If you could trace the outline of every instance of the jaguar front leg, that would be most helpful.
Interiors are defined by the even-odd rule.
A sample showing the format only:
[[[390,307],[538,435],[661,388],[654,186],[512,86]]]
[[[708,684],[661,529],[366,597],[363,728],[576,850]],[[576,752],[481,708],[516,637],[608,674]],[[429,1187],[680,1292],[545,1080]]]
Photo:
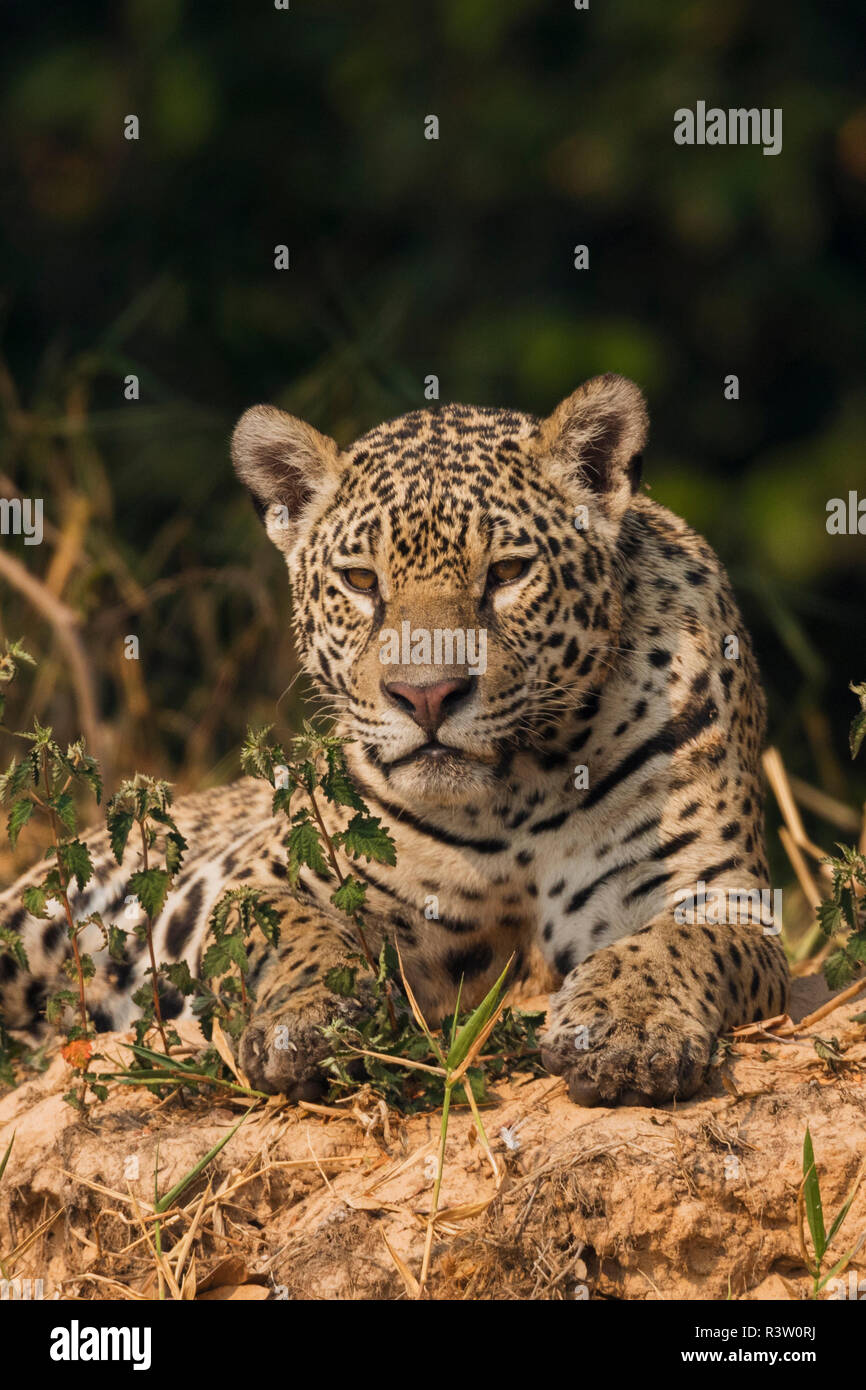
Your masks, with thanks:
[[[335,995],[322,981],[327,971],[359,951],[359,943],[350,922],[330,916],[319,907],[304,904],[289,893],[284,894],[267,889],[262,898],[280,914],[279,943],[274,947],[256,927],[249,953],[248,981],[254,996],[253,1014],[239,1041],[238,1062],[253,1088],[274,1094],[283,1094],[290,1100],[311,1100],[322,1094],[327,1082],[320,1066],[330,1049],[321,1029],[335,1020],[357,1017],[372,1000],[364,972],[359,972],[356,999]]]
[[[717,1036],[736,1026],[785,1011],[789,980],[786,960],[777,936],[759,922],[733,925],[679,924],[668,910],[635,933],[595,952],[569,973],[553,998],[543,1048],[544,1065],[567,1080],[572,1100],[583,1105],[627,1103],[652,1104],[692,1096],[704,1080]]]

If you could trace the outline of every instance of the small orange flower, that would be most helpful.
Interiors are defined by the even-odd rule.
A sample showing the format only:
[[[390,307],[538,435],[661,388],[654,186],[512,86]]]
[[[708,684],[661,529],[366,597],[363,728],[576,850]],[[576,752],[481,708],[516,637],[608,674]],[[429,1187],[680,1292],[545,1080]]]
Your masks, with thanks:
[[[76,1069],[85,1070],[93,1052],[93,1044],[87,1039],[76,1039],[67,1043],[61,1050],[61,1054],[66,1062]]]

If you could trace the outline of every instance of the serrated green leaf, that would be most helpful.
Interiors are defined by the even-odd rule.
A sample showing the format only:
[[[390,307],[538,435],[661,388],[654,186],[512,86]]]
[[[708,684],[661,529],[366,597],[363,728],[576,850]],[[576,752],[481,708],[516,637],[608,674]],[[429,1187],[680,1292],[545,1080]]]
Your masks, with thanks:
[[[36,918],[46,919],[51,915],[46,909],[46,903],[48,899],[48,893],[42,885],[31,885],[22,890],[21,899],[28,912]]]
[[[32,786],[34,781],[33,766],[32,760],[28,757],[19,762],[13,759],[6,772],[0,778],[0,803],[4,803],[22,791]]]
[[[243,936],[238,932],[225,934],[219,941],[211,944],[205,952],[202,962],[202,976],[206,979],[212,979],[226,974],[234,964],[245,973],[248,963]]]
[[[108,926],[107,941],[109,956],[114,962],[121,964],[126,963],[126,947],[127,933],[119,927],[113,924]]]
[[[63,869],[67,883],[74,877],[78,884],[79,889],[83,891],[93,874],[93,865],[89,850],[81,841],[76,839],[65,843],[61,843],[58,850],[58,860]]]
[[[109,834],[111,849],[117,863],[121,864],[132,827],[134,823],[134,818],[131,812],[118,809],[112,807],[107,814],[107,827]]]
[[[0,925],[0,956],[5,952],[11,956],[23,970],[29,970],[29,963],[22,939],[19,934],[9,927]]]
[[[235,897],[234,893],[226,893],[217,901],[212,910],[209,919],[209,928],[219,940],[225,931],[229,915],[232,909]]]
[[[292,798],[297,790],[297,785],[294,781],[294,779],[290,779],[290,784],[285,787],[281,787],[275,790],[272,802],[272,814],[276,815],[281,812],[289,815],[291,812],[291,804]]]
[[[373,861],[388,865],[396,865],[396,847],[387,829],[381,825],[381,819],[358,812],[349,823],[345,830],[334,835],[333,844],[341,846],[348,855],[357,859],[362,856],[369,862]]]
[[[365,902],[367,890],[367,885],[356,879],[351,875],[347,875],[343,882],[331,896],[331,902],[340,910],[350,916],[361,910]]]
[[[342,997],[349,997],[354,996],[357,976],[357,971],[348,965],[343,964],[327,971],[323,977],[326,987],[333,993]]]
[[[274,726],[270,725],[258,731],[248,728],[246,737],[242,746],[240,756],[241,767],[245,774],[268,781],[274,785],[274,767],[286,765],[286,757],[280,744],[268,744],[268,738]]]
[[[846,884],[840,891],[838,898],[844,920],[849,931],[856,931],[858,924],[858,902],[850,886]]]
[[[160,968],[170,982],[185,996],[192,994],[196,985],[193,979],[187,962],[183,960],[175,963],[163,963]]]
[[[146,915],[152,919],[156,918],[162,910],[170,887],[171,879],[167,872],[157,867],[138,871],[132,875],[129,881],[130,892],[137,897]]]
[[[286,841],[289,854],[289,879],[293,886],[297,885],[301,866],[306,866],[326,878],[331,878],[331,871],[323,854],[320,832],[310,819],[308,812],[304,811],[296,816]]]
[[[833,952],[824,963],[824,976],[829,988],[834,991],[844,988],[853,978],[853,970],[852,965],[844,949]]]
[[[76,813],[73,798],[68,792],[64,792],[48,799],[48,803],[68,832],[74,835],[76,828]]]
[[[377,983],[382,985],[387,979],[399,979],[399,957],[395,947],[391,941],[386,939],[381,946],[378,961]]]
[[[188,846],[187,842],[180,832],[176,830],[170,830],[166,837],[165,852],[166,869],[173,878],[180,868],[182,863],[184,853]]]
[[[862,710],[852,722],[850,729],[849,740],[850,750],[852,759],[856,758],[866,736],[866,710]]]
[[[61,989],[53,994],[46,1002],[45,1015],[48,1022],[55,1024],[60,1021],[66,1007],[75,1008],[79,1000],[73,991],[66,989]]]
[[[327,770],[321,782],[323,792],[333,804],[352,808],[359,811],[367,811],[365,805],[352,781],[341,748],[332,748],[326,749]]]
[[[861,710],[854,718],[851,724],[849,734],[849,743],[852,759],[856,758],[859,752],[866,734],[866,684],[852,684],[848,688],[859,698],[861,705]]]
[[[31,818],[34,808],[34,803],[28,798],[22,798],[13,803],[7,822],[7,834],[12,848],[16,846],[21,831]]]
[[[280,932],[280,912],[270,904],[258,901],[253,904],[252,913],[253,919],[271,945],[277,945]]]
[[[818,920],[822,931],[829,937],[842,930],[843,920],[840,904],[832,900],[826,900],[819,905],[818,912]]]

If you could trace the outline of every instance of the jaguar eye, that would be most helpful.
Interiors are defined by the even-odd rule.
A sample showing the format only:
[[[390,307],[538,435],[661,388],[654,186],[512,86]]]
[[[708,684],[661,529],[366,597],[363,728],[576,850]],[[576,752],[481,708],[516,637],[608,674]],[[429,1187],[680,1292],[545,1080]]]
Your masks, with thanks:
[[[531,561],[528,557],[512,557],[496,561],[490,566],[489,576],[497,584],[501,585],[511,583],[524,576],[530,567]]]
[[[363,592],[371,592],[377,588],[377,577],[373,570],[362,568],[349,568],[342,571],[343,578],[349,587],[355,590]]]

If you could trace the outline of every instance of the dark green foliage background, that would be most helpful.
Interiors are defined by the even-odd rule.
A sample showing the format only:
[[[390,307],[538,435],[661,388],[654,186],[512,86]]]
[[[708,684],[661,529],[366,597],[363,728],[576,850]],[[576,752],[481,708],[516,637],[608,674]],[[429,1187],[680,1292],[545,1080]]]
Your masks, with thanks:
[[[568,0],[295,1],[287,14],[267,0],[81,0],[65,5],[5,0],[0,74],[2,245],[0,491],[43,497],[56,534],[40,549],[2,542],[78,614],[104,720],[100,733],[109,776],[141,766],[189,785],[233,776],[244,724],[298,713],[284,577],[229,469],[226,440],[237,413],[259,399],[282,405],[346,442],[381,418],[423,403],[423,377],[437,373],[443,398],[545,411],[587,376],[610,369],[636,377],[650,400],[653,433],[644,471],[653,493],[706,534],[729,566],[757,645],[771,700],[771,731],[791,768],[850,798],[844,736],[854,704],[845,686],[865,676],[864,538],[827,536],[826,500],[866,486],[866,425],[863,221],[866,199],[866,98],[862,84],[863,14],[855,3],[613,0],[579,13]],[[673,142],[673,111],[696,103],[784,108],[784,151],[774,159],[753,148],[679,148]],[[77,731],[79,711],[52,628],[1,575],[4,633],[26,635],[44,667],[30,700],[65,735]],[[121,658],[124,634],[141,635],[140,674]],[[139,373],[142,401],[123,402],[122,377]],[[291,271],[273,270],[275,243],[291,247]],[[590,246],[590,271],[573,270],[574,244]],[[723,377],[739,375],[741,401],[723,400]],[[122,139],[124,115],[141,118],[139,142]],[[427,113],[441,119],[439,142],[422,138]]]

